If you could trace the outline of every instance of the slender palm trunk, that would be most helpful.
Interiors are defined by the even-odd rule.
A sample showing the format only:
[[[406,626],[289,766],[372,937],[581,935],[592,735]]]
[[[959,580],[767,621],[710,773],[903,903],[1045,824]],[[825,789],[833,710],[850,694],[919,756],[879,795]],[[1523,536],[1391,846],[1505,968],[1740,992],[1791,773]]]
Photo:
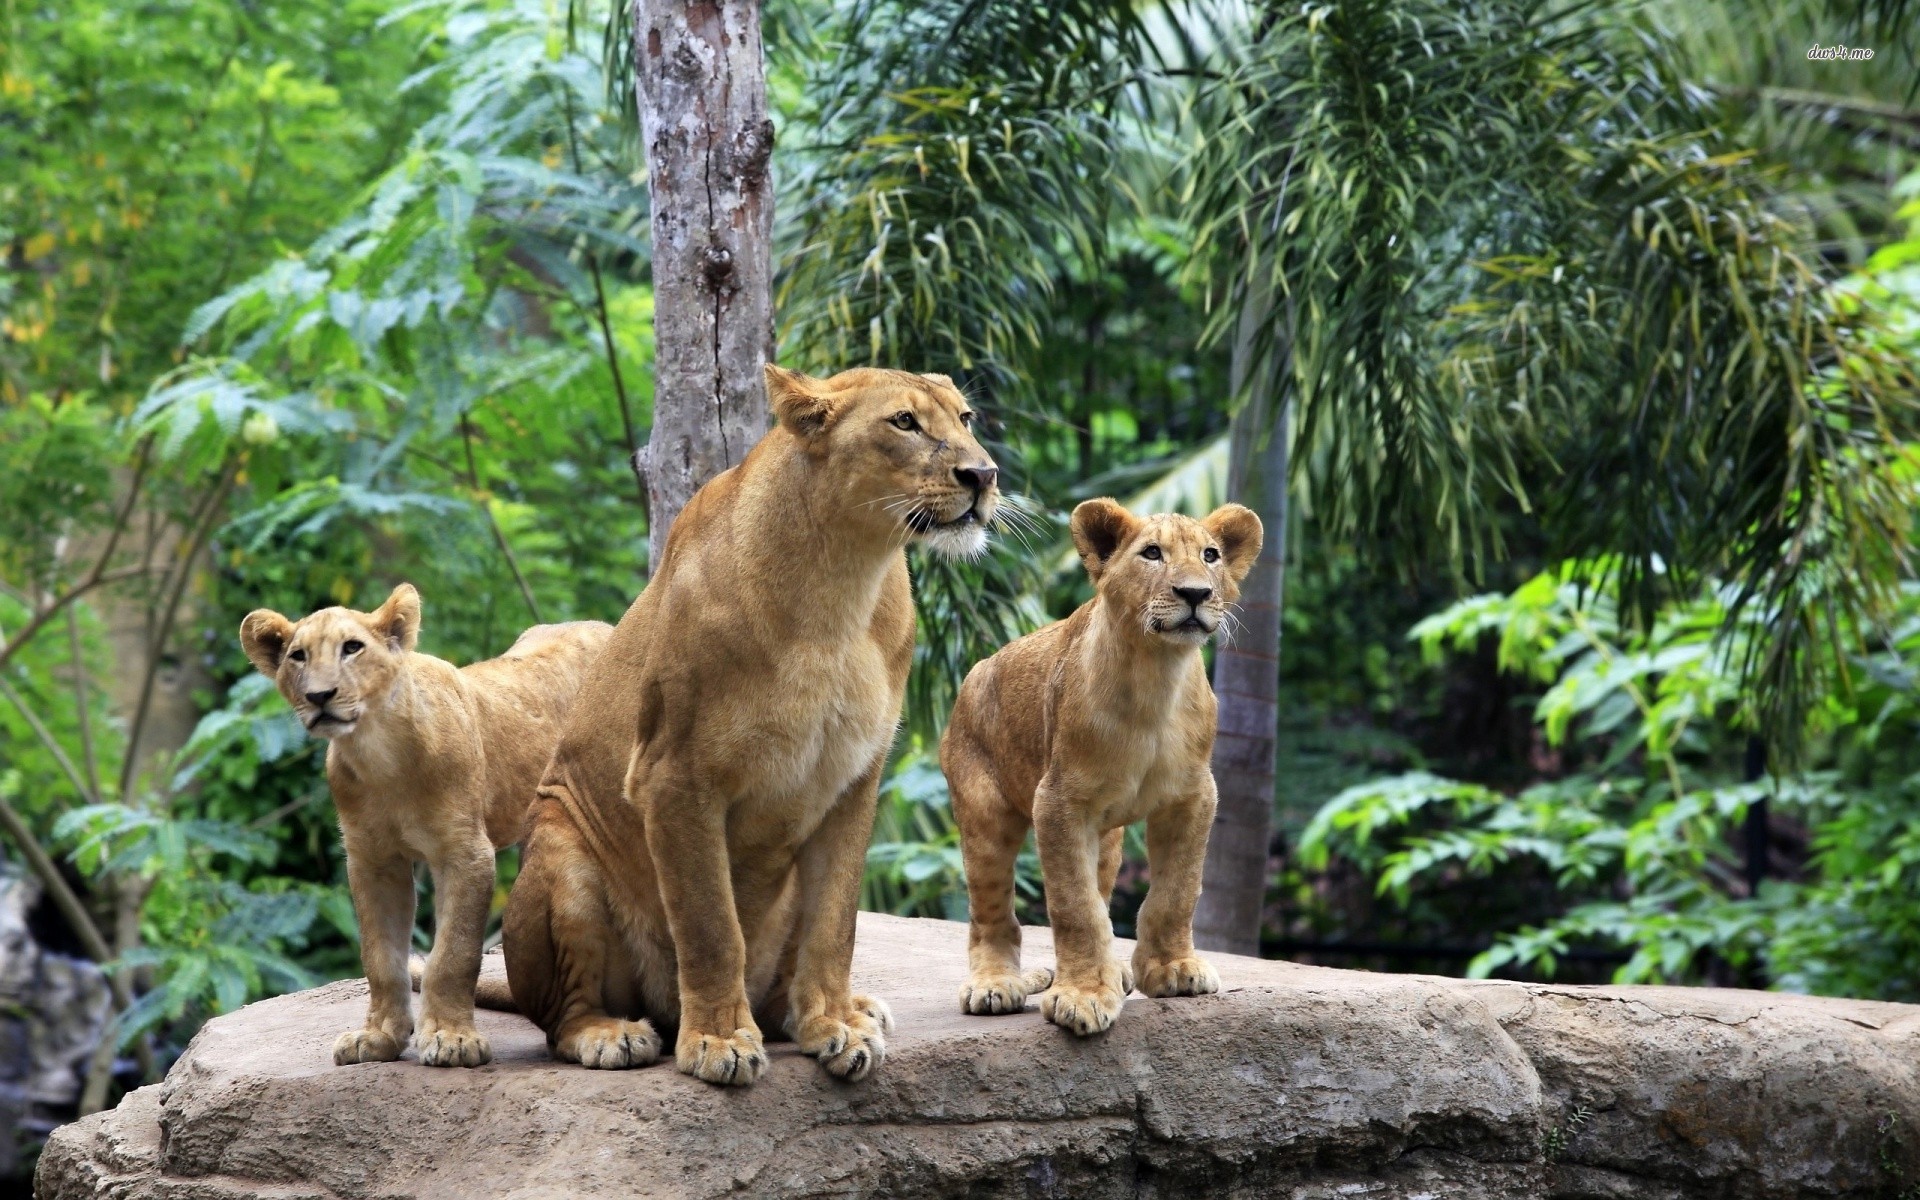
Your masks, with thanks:
[[[648,482],[651,563],[659,562],[672,521],[696,489],[743,457],[767,427],[762,367],[771,353],[771,238],[773,199],[768,167],[775,134],[767,109],[759,0],[635,0],[634,52],[649,176],[656,334],[654,412],[649,441],[635,463]]]
[[[1212,761],[1219,798],[1194,925],[1195,944],[1203,948],[1250,954],[1258,953],[1275,785],[1278,665],[1284,572],[1289,434],[1289,405],[1284,373],[1263,365],[1256,371],[1256,334],[1271,310],[1265,304],[1249,303],[1240,322],[1233,350],[1231,380],[1235,395],[1246,397],[1230,424],[1229,498],[1256,510],[1266,530],[1262,554],[1242,585],[1239,633],[1216,650],[1213,684],[1219,701],[1219,726]],[[1275,347],[1265,360],[1269,364],[1284,361],[1283,348]]]

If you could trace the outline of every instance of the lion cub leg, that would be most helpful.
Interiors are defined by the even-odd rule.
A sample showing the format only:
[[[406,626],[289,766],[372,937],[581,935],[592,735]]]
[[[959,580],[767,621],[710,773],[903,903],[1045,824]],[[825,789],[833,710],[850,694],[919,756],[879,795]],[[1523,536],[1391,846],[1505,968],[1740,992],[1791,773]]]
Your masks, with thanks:
[[[1211,773],[1190,795],[1152,814],[1147,820],[1147,841],[1151,883],[1138,918],[1138,936],[1133,965],[1142,992],[1150,997],[1187,996],[1216,993],[1220,983],[1214,968],[1193,950],[1191,925],[1201,885],[1206,845],[1215,810],[1215,794]]]
[[[1111,913],[1112,898],[1123,855],[1125,827],[1118,827],[1108,831],[1101,839],[1097,869],[1098,883],[1100,894]],[[1122,975],[1121,989],[1123,996],[1134,989],[1134,973],[1129,959],[1117,959]]]
[[[474,1026],[474,999],[487,917],[495,879],[493,846],[483,838],[430,865],[435,885],[435,938],[422,980],[423,1009],[416,1042],[422,1065],[472,1067],[491,1061],[490,1045]]]
[[[1055,939],[1057,974],[1053,986],[1041,996],[1040,1011],[1046,1019],[1081,1036],[1104,1032],[1118,1015],[1126,993],[1124,971],[1112,955],[1112,931],[1106,898],[1100,886],[1099,863],[1103,833],[1086,814],[1091,805],[1049,779],[1043,779],[1035,797],[1034,824],[1047,891],[1048,912]]]
[[[332,1047],[336,1065],[397,1060],[402,1055],[412,1031],[411,988],[407,967],[416,898],[412,862],[406,854],[378,853],[350,838],[346,841],[349,886],[362,941],[361,955],[371,997],[364,1027],[341,1034]]]
[[[841,796],[800,850],[796,860],[798,889],[794,973],[788,994],[787,1028],[801,1052],[814,1056],[831,1075],[850,1081],[863,1079],[886,1058],[885,1037],[893,1028],[889,1006],[874,997],[851,994],[851,966],[862,868],[871,834],[884,755]]]
[[[1013,910],[1016,857],[1030,827],[1028,820],[1004,800],[992,780],[968,764],[947,763],[954,815],[959,828],[969,903],[969,976],[960,993],[961,1010],[976,1015],[1001,1014],[1022,1011],[1030,994],[1044,989],[1052,983],[1052,972],[1042,968],[1023,976],[1021,969],[1021,930]]]

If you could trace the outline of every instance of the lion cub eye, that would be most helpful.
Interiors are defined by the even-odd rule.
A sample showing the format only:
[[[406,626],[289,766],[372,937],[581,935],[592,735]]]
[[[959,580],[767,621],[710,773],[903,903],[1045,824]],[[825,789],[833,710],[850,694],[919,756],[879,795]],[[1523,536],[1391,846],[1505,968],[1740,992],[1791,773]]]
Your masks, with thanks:
[[[296,663],[303,663],[307,661],[307,652],[303,649],[295,649],[289,653],[289,658]]]
[[[348,640],[342,644],[341,651],[343,657],[350,656],[364,649],[364,644],[357,640]]]
[[[890,418],[890,423],[901,430],[912,431],[918,429],[918,422],[912,412],[903,410]]]
[[[1220,557],[1220,552],[1215,547],[1207,547],[1203,552],[1203,558],[1205,562],[1210,563],[1217,562]]]
[[[1162,561],[1163,555],[1160,547],[1156,545],[1150,545],[1141,550],[1141,557],[1151,561]]]

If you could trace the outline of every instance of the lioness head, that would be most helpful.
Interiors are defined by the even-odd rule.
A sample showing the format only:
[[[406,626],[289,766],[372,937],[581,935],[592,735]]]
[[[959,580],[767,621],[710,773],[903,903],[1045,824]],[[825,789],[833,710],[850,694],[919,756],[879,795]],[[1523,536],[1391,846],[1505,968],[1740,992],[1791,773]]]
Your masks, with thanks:
[[[973,409],[947,376],[878,369],[850,369],[823,380],[768,364],[765,381],[773,414],[811,456],[830,465],[834,489],[845,510],[835,515],[887,537],[913,537],[952,557],[980,554],[999,504],[996,465],[972,435]]]
[[[405,659],[417,642],[421,608],[420,596],[411,584],[402,584],[371,614],[334,606],[319,610],[295,623],[274,610],[258,609],[244,617],[240,630],[241,645],[256,667],[275,682],[309,732],[330,739],[351,733],[361,718],[384,702]]]
[[[1202,521],[1173,513],[1138,517],[1112,499],[1102,498],[1082,502],[1072,514],[1071,532],[1077,550],[1103,601],[1124,614],[1137,614],[1145,635],[1181,644],[1199,645],[1215,632],[1239,593],[1239,585],[1261,552],[1263,526],[1255,512],[1234,503],[1221,506]]]

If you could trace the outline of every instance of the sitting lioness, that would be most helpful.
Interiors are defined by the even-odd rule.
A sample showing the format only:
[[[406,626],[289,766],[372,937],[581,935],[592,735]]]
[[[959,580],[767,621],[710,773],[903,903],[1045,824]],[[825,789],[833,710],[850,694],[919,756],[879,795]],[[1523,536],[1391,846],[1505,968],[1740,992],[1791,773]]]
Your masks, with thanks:
[[[821,381],[769,365],[765,382],[776,424],[740,463],[702,486],[674,522],[660,563],[589,676],[530,814],[525,859],[505,914],[505,957],[515,1006],[544,1029],[554,1056],[595,1068],[641,1067],[660,1054],[656,1023],[674,1037],[678,1069],[715,1084],[751,1084],[767,1067],[761,1028],[780,1028],[835,1076],[857,1081],[882,1060],[891,1019],[883,1002],[850,992],[855,915],[880,779],[901,711],[916,635],[904,543],[915,538],[948,555],[980,553],[998,505],[997,470],[969,430],[973,412],[946,376],[854,369]]]
[[[1218,628],[1262,546],[1262,525],[1253,511],[1229,503],[1200,521],[1169,513],[1138,519],[1111,499],[1097,499],[1075,508],[1070,532],[1097,594],[1069,617],[1011,643],[973,668],[962,685],[940,751],[959,829],[970,902],[969,978],[960,995],[963,1010],[976,1015],[1019,1011],[1032,991],[1045,987],[1040,1008],[1046,1019],[1083,1036],[1109,1029],[1135,979],[1149,997],[1217,992],[1217,973],[1192,947],[1191,927],[1217,795],[1209,760],[1216,729],[1216,706],[1200,648]],[[1012,910],[1014,860],[1030,826],[1036,833],[1058,972],[1020,973],[1021,932]],[[1140,911],[1131,970],[1112,959],[1108,905],[1120,861],[1123,826],[1145,819],[1151,888]]]
[[[603,621],[531,627],[501,657],[457,669],[441,659],[415,652],[422,606],[416,589],[403,583],[371,614],[330,606],[293,623],[274,610],[255,610],[241,624],[242,647],[259,670],[273,679],[309,732],[329,740],[326,774],[339,815],[371,999],[365,1027],[343,1033],[332,1048],[336,1065],[398,1059],[413,1032],[408,957],[415,912],[414,862],[428,864],[435,887],[435,939],[422,978],[419,1060],[429,1066],[478,1066],[490,1060],[490,1046],[474,1027],[475,992],[487,916],[495,884],[495,849],[519,840],[526,809],[587,669],[613,632]]]

